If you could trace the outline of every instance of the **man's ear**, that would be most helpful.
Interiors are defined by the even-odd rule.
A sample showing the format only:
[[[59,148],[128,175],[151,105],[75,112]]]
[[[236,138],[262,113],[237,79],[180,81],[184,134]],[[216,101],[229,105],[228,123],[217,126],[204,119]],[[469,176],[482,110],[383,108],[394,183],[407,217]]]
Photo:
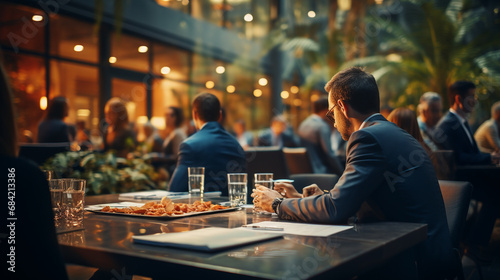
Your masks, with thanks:
[[[456,95],[455,96],[455,104],[461,104],[462,106],[463,102],[463,101],[460,95],[458,94]]]
[[[347,103],[346,103],[342,100],[338,100],[337,103],[339,107],[339,108],[346,118],[349,118],[350,113],[350,108]]]

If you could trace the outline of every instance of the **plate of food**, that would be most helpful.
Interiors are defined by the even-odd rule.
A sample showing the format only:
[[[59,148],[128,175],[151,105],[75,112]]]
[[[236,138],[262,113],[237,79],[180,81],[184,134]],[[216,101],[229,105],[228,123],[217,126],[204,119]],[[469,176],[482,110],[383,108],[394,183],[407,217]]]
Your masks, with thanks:
[[[231,207],[214,204],[210,201],[200,202],[202,201],[196,201],[193,203],[174,203],[171,199],[164,197],[160,202],[154,201],[149,202],[142,205],[116,206],[112,204],[108,205],[102,205],[102,207],[90,207],[85,209],[88,211],[99,214],[119,215],[123,216],[147,218],[170,219],[180,218],[199,215],[232,211],[242,209],[239,207]]]

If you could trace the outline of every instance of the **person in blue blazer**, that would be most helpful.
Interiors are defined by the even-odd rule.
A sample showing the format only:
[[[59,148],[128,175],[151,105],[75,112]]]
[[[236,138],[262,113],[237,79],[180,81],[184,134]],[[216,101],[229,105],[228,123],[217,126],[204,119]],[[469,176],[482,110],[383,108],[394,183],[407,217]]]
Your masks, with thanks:
[[[391,259],[386,265],[374,271],[369,279],[443,279],[453,273],[455,266],[452,248],[444,204],[438,181],[432,164],[421,144],[408,133],[385,119],[380,113],[379,91],[374,77],[360,68],[352,67],[338,73],[324,86],[329,95],[330,108],[326,116],[335,124],[347,144],[346,169],[331,192],[325,193],[316,186],[309,186],[313,191],[313,195],[308,195],[309,191],[304,191],[304,197],[292,198],[294,186],[283,184],[275,184],[274,189],[287,187],[286,192],[287,199],[282,199],[279,192],[259,187],[252,195],[256,206],[276,213],[280,219],[314,223],[340,224],[354,216],[355,221],[371,221],[378,220],[398,222],[424,223],[428,225],[427,239],[423,242]]]
[[[170,182],[170,191],[179,192],[183,192],[188,191],[188,167],[205,167],[205,175],[204,192],[221,191],[223,196],[228,196],[227,179],[227,173],[235,173],[246,172],[246,164],[245,153],[243,149],[234,137],[227,132],[218,122],[221,113],[221,106],[219,101],[215,95],[208,93],[201,93],[195,97],[192,106],[192,114],[195,126],[198,131],[181,143],[178,161],[177,165]]]

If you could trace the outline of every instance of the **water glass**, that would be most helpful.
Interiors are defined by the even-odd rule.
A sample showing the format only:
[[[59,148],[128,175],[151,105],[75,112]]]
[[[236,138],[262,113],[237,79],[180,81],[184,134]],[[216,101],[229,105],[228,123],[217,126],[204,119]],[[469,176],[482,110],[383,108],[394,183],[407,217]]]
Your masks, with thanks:
[[[247,173],[230,173],[226,176],[228,176],[228,190],[231,206],[234,207],[239,205],[246,204],[247,192]]]
[[[68,227],[83,227],[84,209],[84,199],[86,184],[86,180],[80,179],[71,179],[68,185],[64,190],[63,197],[64,211],[65,209],[66,225]]]
[[[54,215],[54,223],[56,228],[61,227],[64,223],[64,215],[63,200],[62,200],[64,189],[63,179],[50,179],[48,181],[50,192],[51,202],[52,208]]]
[[[270,189],[272,189],[273,185],[273,173],[255,173],[254,176],[254,185],[261,185]],[[254,206],[253,211],[253,213],[258,214],[272,214],[268,212]]]
[[[203,167],[188,167],[189,185],[189,194],[192,195],[200,195],[202,199],[203,197],[204,183],[204,174],[205,168]]]

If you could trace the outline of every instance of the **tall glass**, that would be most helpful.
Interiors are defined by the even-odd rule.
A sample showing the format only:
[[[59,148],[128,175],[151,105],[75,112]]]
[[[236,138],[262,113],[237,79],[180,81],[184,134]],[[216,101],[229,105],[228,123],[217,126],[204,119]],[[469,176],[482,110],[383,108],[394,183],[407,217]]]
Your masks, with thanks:
[[[189,194],[193,196],[196,195],[200,195],[201,199],[201,201],[203,201],[204,181],[204,174],[205,168],[203,167],[188,167],[189,185]]]
[[[66,225],[69,227],[83,227],[84,209],[84,199],[86,184],[86,180],[80,179],[72,179],[68,185],[65,189],[63,195],[63,200],[66,218]]]
[[[273,173],[255,173],[254,176],[254,185],[261,185],[270,189],[272,189],[273,185]],[[271,213],[254,206],[253,211],[253,213],[260,214],[271,214]]]
[[[50,191],[51,203],[54,215],[54,223],[56,228],[60,227],[64,224],[63,220],[64,220],[63,197],[64,187],[63,180],[59,179],[49,179],[48,182]]]
[[[238,206],[246,203],[247,193],[247,173],[228,173],[228,191],[231,204],[232,207]]]

